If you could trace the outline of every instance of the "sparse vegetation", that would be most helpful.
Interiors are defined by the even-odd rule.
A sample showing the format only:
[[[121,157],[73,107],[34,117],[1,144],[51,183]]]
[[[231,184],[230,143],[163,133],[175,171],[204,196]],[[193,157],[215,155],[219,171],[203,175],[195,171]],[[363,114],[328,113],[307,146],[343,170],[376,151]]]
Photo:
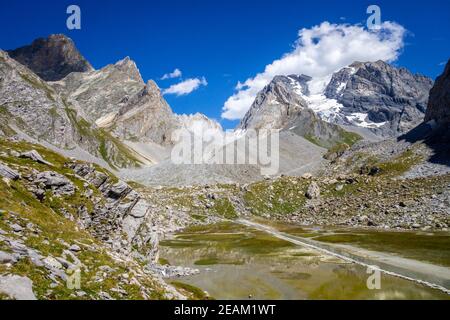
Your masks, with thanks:
[[[171,284],[182,291],[182,292],[186,294],[193,300],[211,300],[211,297],[210,297],[202,290],[194,286],[182,282],[176,281],[172,281]]]

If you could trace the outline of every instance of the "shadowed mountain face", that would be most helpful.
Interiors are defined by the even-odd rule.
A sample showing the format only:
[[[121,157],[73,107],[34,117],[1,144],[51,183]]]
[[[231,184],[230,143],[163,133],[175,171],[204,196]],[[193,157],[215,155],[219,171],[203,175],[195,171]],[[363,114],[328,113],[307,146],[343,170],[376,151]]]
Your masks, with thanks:
[[[47,38],[41,38],[36,40],[30,45],[13,50],[8,51],[9,56],[26,66],[30,69],[45,81],[57,81],[62,79],[72,72],[84,72],[94,70],[90,64],[79,52],[76,48],[72,40],[63,35],[52,35]]]
[[[430,93],[430,97],[428,107],[426,114],[425,121],[426,122],[433,120],[440,124],[450,124],[450,60],[449,60],[443,74],[437,79],[435,84]]]
[[[404,68],[396,68],[382,61],[364,63],[356,62],[334,74],[324,93],[327,98],[336,100],[344,107],[339,111],[348,118],[364,115],[369,122],[377,125],[370,129],[380,136],[388,137],[397,136],[410,130],[422,122],[426,109],[430,90],[434,83],[431,79],[421,75],[415,75]]]
[[[433,156],[428,160],[432,163],[444,165],[450,167],[450,61],[449,61],[442,75],[438,77],[433,88],[431,89],[429,102],[424,122],[398,139],[414,143],[418,141],[422,141],[433,150]]]

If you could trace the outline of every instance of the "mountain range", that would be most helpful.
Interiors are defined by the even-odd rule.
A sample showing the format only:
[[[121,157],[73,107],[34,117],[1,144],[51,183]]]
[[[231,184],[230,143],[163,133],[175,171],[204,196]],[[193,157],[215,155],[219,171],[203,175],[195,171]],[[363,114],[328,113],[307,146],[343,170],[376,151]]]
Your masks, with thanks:
[[[176,115],[166,101],[156,83],[151,80],[144,82],[137,66],[129,57],[96,71],[77,49],[73,41],[63,35],[52,35],[47,38],[37,39],[32,44],[18,49],[0,52],[0,69],[2,76],[0,86],[0,130],[5,135],[18,134],[28,139],[42,143],[68,156],[99,163],[114,170],[131,169],[122,171],[133,176],[141,176],[141,183],[154,178],[155,172],[165,172],[157,181],[165,180],[165,175],[172,171],[168,156],[173,145],[172,134],[177,128],[223,131],[218,123],[201,114],[191,115]],[[301,168],[311,168],[312,161],[316,163],[317,155],[324,155],[328,150],[342,146],[348,147],[361,140],[377,141],[401,136],[421,123],[424,119],[430,91],[434,82],[425,76],[413,74],[404,68],[398,68],[381,61],[371,62],[356,62],[334,73],[321,92],[311,92],[310,84],[313,79],[306,75],[276,76],[257,96],[253,104],[237,128],[240,133],[250,129],[275,129],[284,132],[281,136],[283,147],[281,157],[285,164],[280,173],[304,173]],[[310,151],[312,156],[297,162],[291,152],[298,146]],[[233,180],[228,173],[218,172],[213,181]],[[243,174],[243,180],[260,179],[259,175]],[[180,180],[181,184],[202,182],[195,179],[190,181]],[[139,174],[139,168],[143,168],[144,175]]]

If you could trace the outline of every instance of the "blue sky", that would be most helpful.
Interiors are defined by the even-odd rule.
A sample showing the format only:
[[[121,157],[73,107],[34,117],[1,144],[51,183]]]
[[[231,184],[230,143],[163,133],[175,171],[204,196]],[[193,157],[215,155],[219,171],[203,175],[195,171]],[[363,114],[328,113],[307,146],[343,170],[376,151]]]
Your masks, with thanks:
[[[221,110],[226,100],[235,93],[236,84],[254,76],[275,60],[290,52],[298,37],[298,31],[303,28],[310,28],[326,21],[339,24],[364,24],[368,16],[365,11],[369,5],[376,4],[381,7],[382,21],[395,21],[407,30],[402,52],[395,64],[434,78],[442,72],[444,66],[439,64],[450,59],[450,0],[406,1],[345,1],[319,0],[313,1],[271,0],[198,0],[172,1],[168,0],[86,1],[10,1],[0,0],[0,49],[11,49],[30,43],[33,39],[55,33],[64,33],[73,39],[81,52],[97,69],[128,56],[135,60],[145,80],[154,79],[162,89],[183,80],[205,77],[208,84],[185,96],[165,95],[168,101],[176,113],[193,113],[198,111],[218,120],[227,128],[235,126],[236,121],[221,120]],[[82,12],[82,30],[70,31],[66,28],[66,7],[71,4],[80,5]],[[184,75],[181,79],[160,80],[163,74],[171,72],[178,67]]]

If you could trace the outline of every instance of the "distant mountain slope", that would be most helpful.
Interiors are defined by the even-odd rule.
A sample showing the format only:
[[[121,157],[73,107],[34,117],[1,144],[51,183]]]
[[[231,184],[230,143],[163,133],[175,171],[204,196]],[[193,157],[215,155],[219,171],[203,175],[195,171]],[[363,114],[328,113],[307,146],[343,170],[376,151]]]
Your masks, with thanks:
[[[84,72],[94,70],[90,64],[79,52],[76,48],[72,40],[62,34],[58,34],[45,38],[40,38],[36,40],[30,45],[13,50],[8,51],[9,56],[27,67],[34,72],[45,81],[56,81],[61,79],[73,72]]]
[[[45,39],[37,39],[32,45],[10,51],[14,59],[6,52],[0,51],[0,71],[2,75],[0,79],[0,135],[13,135],[18,132],[31,141],[41,141],[54,147],[60,152],[71,150],[70,155],[77,157],[76,149],[80,148],[93,156],[104,160],[113,168],[138,167],[142,165],[152,165],[166,157],[167,149],[173,145],[172,134],[176,129],[203,130],[223,130],[217,123],[202,115],[180,116],[173,113],[155,82],[151,80],[145,83],[135,63],[129,57],[95,71],[78,51],[72,41],[64,35],[52,35]]]
[[[291,75],[289,76],[276,76],[258,95],[250,109],[239,125],[239,129],[275,129],[288,130],[322,147],[329,148],[339,144],[344,143],[351,145],[360,138],[357,134],[346,131],[337,125],[322,120],[313,110],[309,108],[309,93],[308,82],[312,79],[304,75]]]
[[[119,112],[121,105],[132,96],[141,91],[145,86],[135,63],[127,57],[115,64],[111,64],[99,70],[94,70],[86,72],[76,72],[72,73],[60,81],[51,83],[52,86],[64,95],[71,104],[78,106],[78,111],[82,113],[89,122],[93,123],[110,114]]]
[[[3,135],[13,135],[18,131],[22,132],[38,141],[46,142],[60,149],[74,149],[78,147],[97,157],[102,158],[113,167],[134,166],[142,164],[146,161],[109,133],[92,125],[79,114],[75,107],[68,102],[52,87],[27,68],[9,57],[7,53],[0,50],[0,130]]]
[[[265,179],[258,165],[242,164],[187,164],[177,165],[168,159],[151,167],[140,169],[127,169],[122,171],[122,176],[124,179],[136,181],[148,186],[183,186],[206,185],[233,183],[247,184]],[[278,174],[283,174],[291,176],[300,176],[306,173],[311,173],[316,172],[322,168],[325,161],[323,157],[327,150],[314,144],[302,137],[289,131],[282,131],[279,137],[279,170]],[[238,148],[236,152],[245,152]]]

